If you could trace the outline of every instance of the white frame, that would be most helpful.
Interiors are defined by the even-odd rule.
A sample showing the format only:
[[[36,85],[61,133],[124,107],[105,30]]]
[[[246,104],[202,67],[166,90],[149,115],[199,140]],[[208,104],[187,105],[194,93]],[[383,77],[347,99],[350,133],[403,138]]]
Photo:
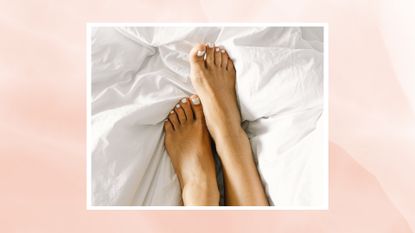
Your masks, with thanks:
[[[87,78],[86,90],[87,96],[87,119],[86,124],[87,132],[86,155],[86,172],[87,180],[86,184],[87,196],[87,210],[175,210],[269,210],[329,210],[329,136],[328,128],[329,118],[328,99],[329,95],[328,88],[329,88],[328,73],[328,24],[326,23],[86,23],[86,54],[87,68],[86,72]],[[126,27],[134,27],[210,27],[296,27],[323,27],[324,39],[324,49],[323,53],[324,71],[324,83],[323,87],[324,99],[322,117],[324,121],[324,131],[323,140],[328,143],[324,149],[327,167],[324,171],[326,178],[325,192],[326,194],[326,204],[321,206],[314,206],[310,207],[304,206],[289,206],[291,207],[267,206],[260,207],[252,206],[243,206],[239,207],[223,206],[210,207],[204,206],[199,207],[195,206],[96,206],[92,205],[91,190],[91,158],[92,152],[90,146],[91,124],[91,27]]]

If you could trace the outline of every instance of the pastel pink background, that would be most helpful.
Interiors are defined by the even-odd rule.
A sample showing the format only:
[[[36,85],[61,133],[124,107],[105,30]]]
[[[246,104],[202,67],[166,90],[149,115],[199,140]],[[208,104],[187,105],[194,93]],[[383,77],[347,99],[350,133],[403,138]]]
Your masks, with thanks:
[[[216,232],[369,232],[411,232],[415,230],[415,114],[415,32],[411,22],[415,22],[415,1],[357,0],[338,2],[319,0],[272,1],[265,0],[243,1],[202,0],[198,1],[130,0],[80,1],[0,0],[0,232]],[[165,211],[86,211],[86,143],[86,73],[85,60],[86,22],[329,22],[330,57],[330,211]]]

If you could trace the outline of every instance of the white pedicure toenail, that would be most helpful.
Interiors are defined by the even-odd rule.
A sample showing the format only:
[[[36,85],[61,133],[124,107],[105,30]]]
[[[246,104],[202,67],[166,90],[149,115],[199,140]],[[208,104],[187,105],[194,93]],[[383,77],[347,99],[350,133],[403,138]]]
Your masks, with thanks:
[[[178,109],[179,107],[180,109],[180,104],[177,104],[175,107]]]
[[[213,48],[214,47],[214,43],[209,43],[206,45],[210,48]]]
[[[220,48],[216,48],[216,52],[219,52]]]
[[[187,103],[187,98],[184,98],[180,101],[183,103]]]
[[[200,104],[200,99],[197,97],[193,97],[191,100],[193,104],[197,105]]]
[[[225,53],[225,49],[224,51],[222,48],[221,53]]]
[[[204,50],[200,50],[196,52],[198,53],[196,55],[200,57],[202,57],[205,53],[205,51]]]
[[[174,114],[176,112],[172,111],[171,110],[170,114]]]

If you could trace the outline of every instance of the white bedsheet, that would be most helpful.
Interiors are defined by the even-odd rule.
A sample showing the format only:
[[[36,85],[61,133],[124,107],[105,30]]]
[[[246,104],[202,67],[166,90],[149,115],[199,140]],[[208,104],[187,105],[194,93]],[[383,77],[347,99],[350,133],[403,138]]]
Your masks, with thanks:
[[[212,42],[225,46],[235,63],[237,74],[237,92],[244,126],[249,136],[261,176],[271,203],[281,207],[318,207],[327,205],[326,161],[324,150],[328,143],[323,141],[324,123],[321,116],[323,108],[323,28],[276,27],[258,28],[227,27],[179,28],[175,27],[121,28],[98,27],[92,30],[92,130],[90,143],[92,150],[91,168],[92,204],[96,206],[145,205],[178,205],[180,201],[180,190],[177,178],[163,144],[162,122],[173,107],[182,97],[195,93],[189,78],[188,52],[197,42]]]

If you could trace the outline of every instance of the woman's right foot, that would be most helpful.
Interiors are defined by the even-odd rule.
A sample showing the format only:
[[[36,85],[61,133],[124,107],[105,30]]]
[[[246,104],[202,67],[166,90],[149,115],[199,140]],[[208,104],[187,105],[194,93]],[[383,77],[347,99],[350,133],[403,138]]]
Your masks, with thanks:
[[[192,84],[200,98],[203,105],[203,109],[208,129],[214,140],[218,154],[221,159],[224,177],[225,191],[225,201],[227,205],[268,205],[264,189],[254,162],[251,148],[249,140],[241,125],[241,117],[237,103],[235,86],[236,84],[236,73],[234,65],[232,61],[225,50],[212,45],[208,46],[200,44],[193,48],[190,53],[191,75]]]
[[[207,125],[212,136],[215,140],[225,136],[233,136],[241,130],[241,117],[237,103],[235,87],[236,83],[236,71],[232,60],[224,49],[217,47],[209,43],[208,45],[202,44],[198,44],[191,51],[189,56],[191,68],[191,72],[190,76],[192,83],[202,102]]]

